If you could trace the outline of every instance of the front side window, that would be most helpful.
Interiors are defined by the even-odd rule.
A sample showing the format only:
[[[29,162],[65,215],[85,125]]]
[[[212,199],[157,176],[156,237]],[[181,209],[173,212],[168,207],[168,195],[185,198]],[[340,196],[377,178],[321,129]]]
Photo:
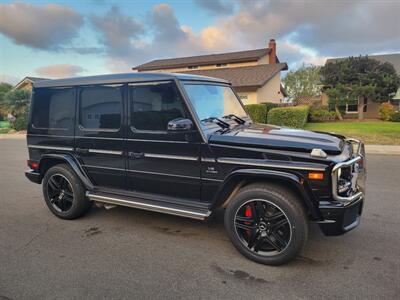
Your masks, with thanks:
[[[81,89],[80,96],[80,124],[84,129],[95,130],[116,130],[120,128],[121,123],[122,101],[122,86],[97,86],[93,87],[86,87]]]
[[[232,90],[229,86],[206,84],[196,84],[188,83],[183,85],[190,99],[200,120],[203,120],[214,117],[219,118],[233,114],[239,117],[244,117],[248,116]]]
[[[75,94],[73,88],[53,89],[45,88],[35,89],[33,100],[32,117],[32,126],[39,129],[53,129],[66,130],[72,128],[73,124],[75,105]]]
[[[168,122],[174,119],[186,117],[183,100],[174,83],[170,82],[162,83],[148,85],[133,85],[129,87],[130,91],[131,113],[131,126],[138,130],[161,131],[166,131],[167,129]]]

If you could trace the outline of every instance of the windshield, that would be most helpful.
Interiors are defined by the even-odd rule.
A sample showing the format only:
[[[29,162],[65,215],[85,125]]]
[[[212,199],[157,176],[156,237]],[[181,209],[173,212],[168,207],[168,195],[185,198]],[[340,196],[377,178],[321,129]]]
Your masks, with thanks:
[[[230,86],[206,84],[192,84],[188,83],[183,85],[191,101],[200,120],[206,120],[212,118],[221,118],[225,116],[234,115],[238,117],[247,117],[247,115]]]

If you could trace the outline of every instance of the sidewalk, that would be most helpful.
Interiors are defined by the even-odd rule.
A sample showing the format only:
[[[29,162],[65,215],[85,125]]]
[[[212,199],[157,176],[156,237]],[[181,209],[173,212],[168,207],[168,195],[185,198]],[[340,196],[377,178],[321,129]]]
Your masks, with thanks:
[[[400,155],[400,145],[365,145],[367,155],[368,154],[372,154],[389,155]],[[0,140],[5,139],[24,139],[26,138],[26,134],[20,134],[17,133],[13,134],[0,134]]]
[[[373,154],[392,155],[400,155],[400,146],[398,145],[365,145],[365,150],[367,154]]]

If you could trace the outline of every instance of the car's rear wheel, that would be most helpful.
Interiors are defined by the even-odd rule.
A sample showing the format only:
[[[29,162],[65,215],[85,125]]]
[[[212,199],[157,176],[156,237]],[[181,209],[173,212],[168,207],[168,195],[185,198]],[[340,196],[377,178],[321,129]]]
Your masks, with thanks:
[[[243,255],[252,260],[261,263],[271,265],[277,265],[285,263],[292,259],[300,252],[306,241],[308,232],[308,225],[306,215],[303,207],[295,195],[290,191],[279,185],[273,184],[262,184],[258,183],[249,185],[240,190],[230,203],[225,212],[225,226],[231,240],[234,245]]]
[[[46,203],[52,213],[58,217],[64,219],[74,219],[79,217],[86,213],[90,207],[90,201],[85,196],[85,189],[80,180],[76,176],[74,172],[65,164],[61,164],[51,167],[46,173],[43,179],[43,192]]]

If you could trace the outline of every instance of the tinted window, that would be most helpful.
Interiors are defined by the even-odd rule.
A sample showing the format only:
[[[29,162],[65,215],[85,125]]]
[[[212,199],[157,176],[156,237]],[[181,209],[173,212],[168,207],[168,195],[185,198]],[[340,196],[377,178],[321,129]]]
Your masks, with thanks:
[[[145,85],[130,86],[131,107],[131,118],[133,127],[140,130],[148,130],[163,131],[167,130],[167,126],[168,122],[174,119],[186,116],[182,99],[174,84],[172,83],[160,83],[160,84],[144,86]]]
[[[83,88],[80,93],[80,125],[87,129],[119,129],[121,124],[122,98],[122,86],[97,86],[95,87]]]
[[[74,88],[66,88],[64,89],[35,89],[32,116],[32,123],[35,128],[58,129],[68,129],[73,127],[74,111],[75,105]]]

